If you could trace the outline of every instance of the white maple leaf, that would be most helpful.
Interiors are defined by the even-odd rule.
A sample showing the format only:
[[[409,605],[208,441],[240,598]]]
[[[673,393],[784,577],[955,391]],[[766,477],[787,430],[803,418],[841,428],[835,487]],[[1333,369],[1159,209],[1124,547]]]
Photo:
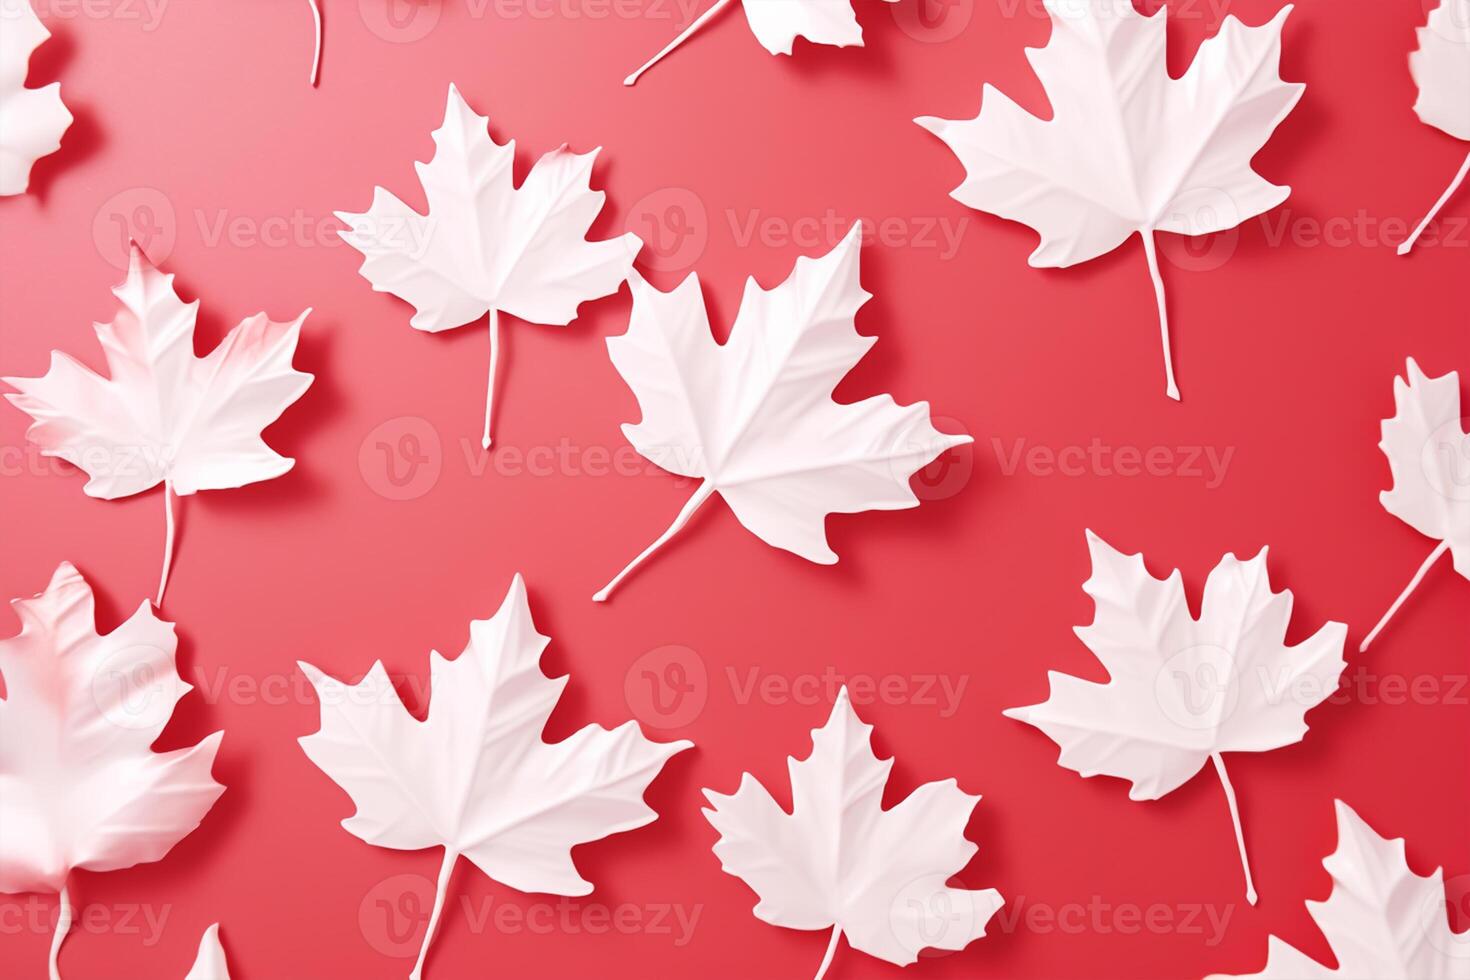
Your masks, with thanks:
[[[377,292],[389,292],[417,308],[409,324],[420,331],[439,332],[469,324],[488,314],[490,349],[483,446],[489,449],[495,380],[498,368],[499,313],[507,313],[531,323],[565,325],[575,318],[580,303],[616,292],[629,273],[642,242],[632,232],[611,240],[589,241],[584,237],[603,206],[605,193],[590,190],[590,174],[599,149],[583,155],[567,152],[565,145],[542,156],[518,189],[513,185],[514,140],[500,146],[488,136],[488,117],[476,115],[451,83],[443,125],[432,134],[437,148],[432,161],[415,165],[427,199],[427,213],[422,215],[379,186],[367,213],[336,212],[350,226],[340,236],[365,256],[360,271]]]
[[[1365,651],[1441,556],[1450,551],[1456,572],[1470,580],[1470,436],[1462,427],[1459,377],[1457,371],[1429,379],[1410,357],[1404,378],[1394,377],[1396,414],[1382,422],[1380,448],[1388,459],[1394,486],[1379,495],[1384,509],[1426,536],[1440,540],[1415,575],[1360,646]]]
[[[104,872],[159,860],[197,826],[224,789],[210,774],[223,732],[216,732],[190,748],[155,753],[149,749],[171,717],[177,701],[192,688],[178,677],[175,664],[176,640],[173,624],[156,619],[145,601],[127,621],[105,636],[96,634],[93,591],[70,563],[61,563],[44,593],[11,602],[22,624],[20,634],[0,642],[0,673],[6,692],[0,703],[0,893],[58,892],[61,912],[51,950],[51,977],[56,978],[60,947],[73,919],[66,886],[73,870]]]
[[[62,136],[73,121],[59,94],[59,82],[34,89],[25,87],[31,55],[50,35],[33,10],[29,0],[0,4],[0,196],[18,195],[27,189],[31,170],[36,160],[59,149]]]
[[[227,960],[219,938],[219,924],[215,923],[209,927],[202,936],[196,959],[184,980],[230,980]]]
[[[173,555],[174,523],[172,498],[206,490],[230,488],[278,477],[295,462],[276,453],[262,440],[260,432],[303,394],[314,378],[291,368],[301,326],[310,309],[291,322],[273,322],[263,312],[244,319],[203,359],[193,353],[198,300],[185,305],[173,289],[173,275],[160,273],[134,245],[125,282],[113,290],[121,306],[111,322],[93,324],[107,363],[109,377],[102,377],[66,354],[53,350],[49,371],[41,378],[0,378],[18,391],[4,397],[34,419],[26,434],[46,456],[58,457],[84,470],[91,477],[83,489],[89,496],[110,500],[130,496],[164,484],[165,546],[157,602],[161,606]]]
[[[299,740],[308,757],[351,796],[358,809],[342,826],[371,845],[404,850],[445,848],[434,907],[412,977],[420,978],[455,863],[464,855],[490,877],[519,891],[574,896],[589,894],[594,886],[579,875],[571,857],[571,847],[646,825],[658,816],[643,800],[644,791],[670,757],[693,745],[687,741],[659,743],[646,739],[632,720],[611,731],[589,724],[561,742],[547,745],[540,735],[570,676],[547,678],[540,669],[540,658],[549,640],[534,629],[523,581],[517,574],[500,609],[490,620],[471,622],[468,648],[452,662],[436,652],[430,653],[431,700],[427,718],[420,723],[405,710],[382,663],[377,661],[357,685],[346,685],[302,662],[321,702],[321,730]]]
[[[1409,56],[1410,70],[1419,92],[1414,109],[1420,120],[1461,141],[1470,141],[1470,0],[1441,0],[1440,4],[1429,12],[1426,25],[1417,30],[1418,48]],[[1448,187],[1414,231],[1397,249],[1399,255],[1407,254],[1424,231],[1470,174],[1470,151]]]
[[[1049,671],[1050,697],[1043,703],[1005,710],[1004,714],[1037,727],[1061,747],[1058,763],[1087,777],[1101,774],[1129,780],[1131,800],[1153,800],[1172,792],[1212,761],[1222,783],[1234,826],[1250,903],[1257,900],[1234,793],[1222,756],[1224,752],[1264,752],[1300,741],[1307,730],[1304,714],[1336,691],[1342,670],[1346,625],[1330,621],[1295,647],[1284,643],[1293,603],[1291,591],[1271,592],[1265,549],[1247,562],[1227,553],[1207,578],[1198,620],[1191,615],[1178,569],[1163,581],[1150,576],[1140,555],[1125,556],[1088,530],[1092,575],[1083,586],[1097,608],[1093,624],[1074,631],[1108,671],[1106,684]]]
[[[1470,931],[1455,933],[1449,928],[1441,868],[1426,876],[1417,875],[1408,867],[1404,839],[1385,840],[1341,800],[1335,802],[1338,830],[1337,850],[1322,862],[1334,881],[1327,901],[1306,901],[1306,908],[1330,944],[1338,967],[1329,969],[1273,935],[1268,940],[1267,963],[1261,972],[1244,976],[1214,975],[1206,980],[1470,980]]]
[[[702,811],[721,836],[713,849],[725,871],[742,879],[761,898],[753,913],[762,921],[789,929],[833,931],[816,979],[824,976],[842,936],[856,949],[894,964],[911,965],[924,947],[957,950],[985,934],[985,924],[1004,902],[996,889],[968,890],[945,884],[967,864],[978,848],[963,833],[979,797],[962,792],[953,778],[924,784],[886,812],[881,802],[894,759],[878,760],[870,745],[872,727],[857,718],[844,685],[824,727],[813,731],[813,749],[805,760],[788,759],[793,809],[787,814],[753,775],[745,772],[735,795],[704,791],[712,806]]]
[[[1164,287],[1156,258],[1156,231],[1196,236],[1228,229],[1283,202],[1291,189],[1269,183],[1251,169],[1251,159],[1295,105],[1306,86],[1282,82],[1278,74],[1282,27],[1291,7],[1284,7],[1270,23],[1254,29],[1227,15],[1219,34],[1203,43],[1187,73],[1175,80],[1166,71],[1166,15],[1141,16],[1129,0],[1044,0],[1053,26],[1048,46],[1026,51],[1053,109],[1050,121],[1033,116],[987,83],[976,119],[956,121],[923,116],[915,121],[941,138],[964,164],[967,176],[951,196],[970,207],[1029,225],[1042,237],[1029,262],[1034,267],[1066,267],[1109,253],[1136,233],[1141,237],[1155,291],[1169,398],[1180,398],[1173,371]]]
[[[825,565],[838,561],[826,539],[824,520],[828,514],[918,507],[908,479],[949,447],[971,442],[970,436],[940,433],[932,426],[926,401],[901,407],[886,393],[847,405],[832,401],[832,390],[877,341],[855,332],[854,315],[870,297],[859,285],[860,226],[855,226],[838,246],[820,259],[799,258],[789,279],[768,291],[749,279],[728,341],[721,346],[712,338],[697,275],[693,273],[671,292],[663,293],[633,275],[633,307],[628,332],[607,340],[612,362],[639,400],[643,421],[623,426],[624,435],[639,453],[666,470],[703,481],[669,529],[593,597],[604,601],[623,578],[680,530],[701,504],[717,491],[746,528],[769,544]]]
[[[791,55],[796,37],[803,37],[814,43],[838,47],[863,46],[863,34],[850,0],[741,0],[741,6],[751,30],[760,44],[773,55]],[[642,75],[678,47],[728,5],[732,0],[717,0],[714,4],[687,26],[684,30],[648,61],[624,79],[624,85],[633,86]]]

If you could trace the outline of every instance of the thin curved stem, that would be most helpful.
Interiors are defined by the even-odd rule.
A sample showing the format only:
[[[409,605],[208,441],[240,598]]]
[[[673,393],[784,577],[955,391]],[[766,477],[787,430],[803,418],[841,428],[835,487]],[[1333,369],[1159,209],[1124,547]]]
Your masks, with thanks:
[[[1412,234],[1398,247],[1397,254],[1401,256],[1408,254],[1417,240],[1470,174],[1470,153],[1446,190]]]
[[[686,503],[668,529],[652,544],[641,553],[622,570],[601,590],[593,596],[593,601],[605,602],[612,592],[626,576],[666,543],[685,525],[696,510],[709,498],[716,488],[706,479]]]
[[[1257,904],[1257,894],[1253,881],[1235,793],[1220,753],[1211,753],[1211,758],[1217,771],[1225,793],[1232,820],[1245,880],[1247,902],[1252,905]]]
[[[1140,231],[1146,254],[1150,274],[1156,297],[1166,379],[1166,394],[1176,401],[1180,400],[1180,392],[1175,380],[1172,359],[1165,289],[1158,262],[1154,230],[1150,228]]]
[[[72,923],[72,914],[67,887],[64,883],[59,893],[59,900],[60,906],[57,924],[50,949],[48,962],[49,980],[60,980],[60,976],[58,964],[59,958],[59,952]]]
[[[1396,599],[1384,615],[1360,645],[1359,652],[1365,652],[1374,640],[1424,578],[1430,568],[1449,548],[1449,541],[1443,541],[1433,550],[1415,574],[1407,586]]]
[[[842,934],[840,924],[833,927],[831,938],[823,959],[815,976],[814,980],[823,980],[832,962]]]
[[[492,308],[488,313],[490,346],[484,426],[482,438],[482,448],[488,450],[492,443],[491,431],[494,395],[498,370],[499,348],[499,332],[498,311]]]
[[[419,955],[408,980],[421,980],[427,953],[432,940],[444,906],[448,885],[459,854],[446,846],[442,865],[438,878],[434,904]]]
[[[174,495],[170,479],[165,479],[164,484],[165,540],[162,568],[155,605],[161,609],[173,559],[175,536]]]
[[[318,85],[323,33],[322,16],[318,0],[307,0],[313,16],[315,27],[315,46],[310,78],[310,83],[314,88]]]
[[[625,86],[632,86],[638,81],[639,77],[679,46],[713,17],[718,12],[728,4],[731,0],[717,0],[717,2],[696,19],[673,40],[641,67],[626,77],[623,82]]]

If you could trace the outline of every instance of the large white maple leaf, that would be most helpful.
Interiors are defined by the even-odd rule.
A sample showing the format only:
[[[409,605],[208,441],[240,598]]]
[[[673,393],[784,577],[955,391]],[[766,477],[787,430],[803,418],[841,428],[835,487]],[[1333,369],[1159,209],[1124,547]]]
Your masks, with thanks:
[[[1163,348],[1167,395],[1180,398],[1172,366],[1164,286],[1156,258],[1156,231],[1195,236],[1228,229],[1283,202],[1291,189],[1267,182],[1250,168],[1251,159],[1295,105],[1306,86],[1284,83],[1278,75],[1282,27],[1291,7],[1284,7],[1270,23],[1253,29],[1229,15],[1217,35],[1203,43],[1185,76],[1173,80],[1166,70],[1166,15],[1141,16],[1129,0],[1044,0],[1054,28],[1048,46],[1026,51],[1053,109],[1051,120],[1039,119],[987,83],[976,119],[955,121],[923,116],[915,121],[944,140],[966,168],[966,178],[951,195],[965,205],[1031,226],[1042,238],[1029,260],[1032,267],[1065,267],[1109,253],[1136,233],[1141,237],[1155,291]]]
[[[1426,25],[1417,30],[1418,48],[1409,56],[1410,70],[1419,92],[1414,109],[1420,120],[1461,141],[1470,141],[1470,0],[1441,0],[1440,4],[1429,12]],[[1470,151],[1465,160],[1445,191],[1412,233],[1397,249],[1399,255],[1407,254],[1420,236],[1470,174]]]
[[[23,627],[18,635],[0,642],[0,673],[6,692],[0,707],[0,893],[59,892],[61,913],[51,951],[51,977],[56,978],[59,949],[72,920],[67,887],[72,870],[111,871],[158,860],[197,826],[224,789],[210,774],[223,732],[216,732],[191,748],[158,753],[149,749],[169,720],[179,699],[192,688],[176,674],[174,624],[158,620],[145,601],[127,621],[105,636],[96,634],[93,592],[71,563],[62,563],[41,595],[11,601]]]
[[[854,315],[871,296],[859,284],[860,227],[856,225],[838,246],[822,258],[799,257],[788,280],[768,291],[749,278],[729,340],[721,346],[712,338],[697,274],[692,274],[671,292],[663,293],[633,275],[633,310],[627,333],[607,340],[612,362],[639,400],[643,421],[622,426],[624,434],[640,454],[668,471],[703,481],[669,529],[593,597],[602,602],[626,575],[673,536],[706,499],[718,491],[746,528],[769,544],[825,565],[838,561],[825,536],[826,515],[917,507],[908,479],[949,447],[973,441],[969,436],[943,434],[932,426],[926,401],[902,407],[886,394],[843,405],[832,400],[832,390],[877,341],[856,333]]]
[[[1462,427],[1459,377],[1457,371],[1429,379],[1410,357],[1404,377],[1394,379],[1396,414],[1382,422],[1380,448],[1387,458],[1393,479],[1392,488],[1379,494],[1383,508],[1427,537],[1440,539],[1413,578],[1361,644],[1360,651],[1366,650],[1439,558],[1450,551],[1456,572],[1470,580],[1470,436]]]
[[[1191,615],[1178,569],[1162,581],[1149,574],[1140,555],[1123,555],[1088,530],[1092,575],[1083,586],[1097,608],[1093,623],[1074,631],[1107,670],[1109,682],[1099,683],[1052,671],[1048,701],[1003,712],[1042,731],[1061,747],[1058,763],[1087,777],[1100,774],[1130,780],[1133,800],[1153,800],[1170,793],[1212,761],[1222,783],[1232,817],[1250,903],[1256,899],[1235,796],[1222,756],[1224,752],[1264,752],[1300,741],[1307,730],[1304,714],[1336,691],[1342,670],[1346,626],[1332,621],[1294,647],[1284,644],[1294,598],[1289,590],[1271,592],[1265,549],[1245,563],[1228,553],[1207,578],[1198,620]]]
[[[113,290],[121,306],[111,323],[94,323],[110,376],[102,377],[66,354],[53,350],[49,370],[42,378],[0,378],[19,391],[5,397],[35,420],[26,434],[48,456],[58,457],[86,471],[90,478],[84,489],[89,496],[109,500],[131,496],[163,483],[166,522],[164,556],[157,601],[161,605],[172,559],[174,531],[172,496],[240,486],[277,477],[289,470],[295,462],[276,453],[263,441],[260,433],[305,392],[314,378],[291,367],[302,324],[310,309],[291,322],[273,322],[263,312],[244,319],[203,359],[193,353],[198,300],[185,305],[173,289],[173,276],[158,272],[135,244],[125,281]]]
[[[437,148],[431,162],[415,164],[427,201],[427,213],[421,215],[380,186],[367,213],[336,212],[350,226],[339,234],[365,256],[360,271],[377,292],[390,292],[417,308],[409,324],[420,331],[438,332],[466,325],[488,314],[490,348],[483,447],[490,447],[494,388],[498,365],[499,313],[507,313],[534,324],[566,325],[575,317],[580,303],[614,293],[627,277],[642,243],[632,232],[611,240],[589,241],[584,237],[603,206],[605,193],[590,190],[590,175],[598,150],[579,155],[567,151],[565,145],[542,156],[518,189],[513,185],[514,140],[499,145],[488,136],[488,117],[476,115],[451,83],[443,125],[432,134]]]
[[[59,82],[34,89],[25,88],[31,55],[50,35],[33,10],[29,0],[12,1],[0,4],[0,196],[21,194],[27,189],[31,170],[36,160],[59,149],[62,136],[73,121],[59,94]]]
[[[1383,839],[1344,802],[1335,801],[1338,830],[1337,850],[1322,862],[1333,879],[1333,889],[1326,901],[1306,901],[1306,908],[1331,946],[1338,968],[1330,970],[1273,935],[1268,940],[1267,963],[1260,973],[1237,976],[1214,975],[1207,980],[1470,980],[1470,930],[1454,934],[1449,927],[1441,868],[1426,876],[1417,875],[1408,867],[1404,839]]]
[[[571,847],[649,824],[658,816],[643,800],[643,793],[669,757],[693,745],[687,741],[659,743],[646,739],[632,720],[611,731],[589,724],[561,742],[547,745],[541,734],[570,677],[548,678],[541,671],[540,658],[549,640],[532,623],[524,582],[517,574],[499,611],[489,620],[471,622],[468,648],[452,662],[436,652],[430,653],[431,702],[426,720],[420,723],[406,711],[380,661],[355,685],[344,684],[302,662],[321,702],[321,730],[299,740],[308,757],[351,796],[358,809],[342,826],[369,844],[403,850],[444,847],[435,903],[413,977],[420,978],[454,865],[462,854],[493,879],[519,890],[573,896],[589,894],[594,886],[579,875],[571,857]]]
[[[834,930],[816,978],[824,976],[842,936],[856,949],[894,964],[911,965],[924,947],[957,950],[985,934],[985,925],[1004,902],[996,889],[968,890],[945,884],[967,864],[978,848],[963,833],[979,797],[962,792],[953,778],[924,784],[886,812],[881,802],[894,759],[878,760],[870,746],[872,727],[858,719],[844,685],[824,727],[813,731],[813,749],[805,760],[788,759],[793,808],[787,814],[755,777],[746,772],[733,796],[704,790],[712,806],[702,811],[721,836],[713,849],[725,871],[744,880],[761,898],[753,913],[766,923],[799,930]]]
[[[751,30],[760,44],[773,55],[791,55],[796,38],[800,36],[814,43],[839,47],[863,46],[863,34],[850,0],[741,0],[741,6]],[[714,4],[692,22],[677,36],[643,65],[624,79],[624,85],[633,86],[642,75],[679,46],[728,5],[732,0],[717,0]]]

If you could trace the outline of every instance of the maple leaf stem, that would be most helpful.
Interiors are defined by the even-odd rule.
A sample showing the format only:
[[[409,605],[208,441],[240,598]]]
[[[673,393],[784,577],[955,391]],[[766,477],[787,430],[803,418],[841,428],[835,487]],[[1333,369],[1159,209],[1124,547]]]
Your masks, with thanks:
[[[421,980],[426,956],[444,906],[447,890],[459,853],[446,846],[443,860],[437,882],[434,904],[424,937],[419,955],[408,980]]]
[[[1224,761],[1219,752],[1211,753],[1211,758],[1217,771],[1224,790],[1232,820],[1245,880],[1247,902],[1252,905],[1257,904],[1257,894],[1253,881],[1235,793],[1227,772]]]
[[[48,966],[49,972],[49,980],[60,980],[60,976],[58,964],[60,950],[72,923],[72,914],[67,887],[64,882],[59,894],[59,910],[58,919],[49,954]]]
[[[1470,174],[1470,153],[1446,190],[1415,230],[1397,249],[1397,254],[1401,256],[1407,255],[1421,235]]]
[[[601,590],[593,596],[593,601],[604,602],[624,578],[682,529],[696,510],[705,502],[714,491],[715,487],[709,480],[705,480],[686,503],[668,529],[655,541],[624,568]]]
[[[172,488],[171,481],[166,479],[164,484],[165,540],[160,580],[155,605],[161,609],[166,587],[170,573],[173,556],[175,539],[174,494]]]
[[[1156,299],[1166,379],[1166,393],[1172,400],[1180,401],[1180,394],[1174,375],[1170,339],[1165,288],[1159,266],[1154,231],[1151,227],[1140,231],[1145,250]]]
[[[1370,645],[1424,578],[1430,568],[1449,548],[1449,541],[1442,541],[1430,554],[1417,571],[1407,586],[1395,600],[1387,611],[1359,646],[1359,653],[1366,652]]]
[[[482,448],[488,450],[492,443],[491,431],[494,395],[499,355],[499,327],[498,310],[490,309],[488,318],[489,324],[488,328],[490,348],[487,376],[487,385],[484,427],[482,438]]]
[[[833,960],[842,934],[840,925],[834,925],[831,938],[822,961],[815,976],[814,980],[823,980]]]
[[[315,27],[315,46],[310,78],[310,83],[314,88],[318,85],[320,61],[323,36],[322,16],[318,0],[307,0],[313,16]]]
[[[730,0],[717,0],[717,2],[697,18],[674,39],[640,68],[626,77],[623,82],[625,86],[631,86],[635,84],[639,77],[685,41],[690,36],[698,30],[730,2]]]

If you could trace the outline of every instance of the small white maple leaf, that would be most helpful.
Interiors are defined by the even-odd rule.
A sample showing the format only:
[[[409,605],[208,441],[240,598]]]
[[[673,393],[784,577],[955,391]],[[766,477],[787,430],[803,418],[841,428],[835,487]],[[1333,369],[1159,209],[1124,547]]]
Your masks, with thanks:
[[[1342,670],[1346,625],[1330,621],[1295,647],[1284,643],[1293,603],[1291,591],[1271,592],[1265,549],[1246,563],[1227,553],[1207,579],[1198,620],[1191,615],[1178,569],[1163,581],[1150,576],[1140,555],[1123,555],[1088,530],[1092,575],[1083,587],[1097,607],[1093,624],[1074,631],[1109,672],[1106,684],[1049,671],[1050,697],[1043,703],[1005,710],[1005,715],[1038,727],[1061,748],[1058,763],[1087,777],[1101,774],[1129,780],[1131,800],[1153,800],[1172,792],[1212,761],[1222,782],[1234,826],[1250,903],[1257,900],[1233,788],[1221,753],[1267,751],[1300,741],[1307,730],[1304,714],[1336,691]]]
[[[438,332],[463,326],[489,314],[490,353],[483,446],[489,449],[495,380],[498,368],[499,314],[503,312],[536,324],[565,325],[575,318],[580,303],[614,293],[626,279],[642,243],[632,232],[611,240],[589,241],[584,237],[602,208],[606,195],[590,189],[590,174],[599,149],[583,155],[567,152],[565,145],[542,156],[518,189],[513,185],[514,140],[500,146],[488,136],[488,117],[476,115],[451,83],[443,125],[433,135],[437,150],[431,162],[415,164],[427,199],[427,213],[422,216],[385,189],[377,187],[369,211],[360,214],[336,212],[350,227],[339,234],[365,256],[360,271],[377,292],[389,292],[417,308],[409,324],[420,331]]]
[[[966,890],[945,884],[967,864],[978,848],[963,833],[979,797],[962,792],[953,778],[924,784],[886,812],[881,802],[894,759],[878,760],[870,745],[872,728],[857,717],[844,685],[823,728],[812,731],[813,749],[805,760],[788,759],[793,809],[787,814],[753,775],[745,772],[735,795],[704,791],[712,806],[702,811],[721,837],[713,848],[724,871],[740,878],[760,896],[753,915],[767,923],[797,930],[834,930],[816,978],[824,976],[842,936],[856,949],[894,964],[911,965],[924,947],[957,950],[985,935],[985,925],[1004,902],[996,889]]]
[[[859,285],[860,226],[855,226],[838,246],[820,259],[799,258],[789,279],[768,291],[749,278],[729,340],[721,346],[712,338],[697,274],[692,274],[671,292],[663,293],[633,275],[633,307],[628,332],[607,340],[612,362],[639,400],[643,421],[622,426],[624,435],[640,454],[672,473],[704,480],[669,529],[593,597],[603,602],[622,579],[680,530],[702,503],[717,490],[746,528],[769,544],[825,565],[838,561],[825,536],[826,515],[918,507],[909,478],[950,447],[973,441],[969,436],[943,434],[932,426],[926,401],[902,407],[886,394],[843,405],[832,400],[832,390],[877,341],[855,331],[854,315],[870,297]]]
[[[1414,109],[1421,121],[1461,141],[1470,141],[1470,0],[1441,0],[1438,6],[1429,12],[1426,25],[1417,30],[1419,46],[1409,57],[1411,75],[1420,91]],[[1399,255],[1407,254],[1424,231],[1470,174],[1470,152],[1448,187],[1423,220],[1397,250]]]
[[[195,962],[183,980],[230,980],[227,960],[219,938],[219,924],[215,923],[209,927],[202,936]]]
[[[1196,236],[1228,229],[1283,202],[1291,189],[1271,184],[1252,171],[1250,161],[1296,104],[1306,86],[1284,83],[1278,75],[1282,27],[1291,7],[1284,7],[1270,23],[1253,29],[1229,15],[1217,35],[1203,43],[1185,76],[1173,80],[1166,69],[1166,15],[1141,16],[1129,0],[1044,0],[1054,28],[1048,46],[1026,51],[1054,111],[1050,121],[1033,116],[987,83],[976,119],[957,121],[922,116],[914,121],[941,138],[964,164],[967,178],[951,193],[962,204],[1031,226],[1042,238],[1029,261],[1033,267],[1066,267],[1109,253],[1136,233],[1142,238],[1158,308],[1168,397],[1180,398],[1173,371],[1164,287],[1156,258],[1156,231]]]
[[[1206,980],[1405,980],[1470,980],[1470,931],[1455,933],[1450,930],[1441,868],[1426,876],[1417,875],[1408,867],[1404,839],[1384,840],[1343,801],[1335,801],[1338,830],[1337,850],[1322,862],[1334,881],[1327,901],[1306,901],[1307,910],[1328,941],[1338,964],[1335,970],[1323,966],[1274,935],[1269,938],[1266,965],[1260,973],[1237,976],[1213,975]]]
[[[791,55],[795,39],[800,36],[814,43],[838,47],[863,46],[863,34],[850,0],[740,0],[751,30],[760,44],[773,55]],[[624,85],[633,86],[642,75],[678,47],[729,4],[732,0],[717,0],[714,4],[692,22],[675,38],[642,66],[624,79]]]
[[[33,10],[29,0],[0,4],[0,196],[18,195],[27,189],[31,170],[36,160],[59,149],[62,136],[73,121],[59,94],[59,82],[34,89],[25,88],[31,55],[50,35]]]
[[[34,419],[26,434],[47,456],[58,457],[86,471],[90,478],[83,490],[90,496],[110,500],[138,494],[163,482],[166,524],[164,558],[156,602],[161,606],[173,555],[174,525],[172,498],[206,490],[232,488],[281,476],[295,463],[267,447],[260,434],[306,391],[314,377],[291,367],[302,324],[310,309],[291,322],[274,322],[261,312],[240,322],[206,358],[194,355],[194,331],[199,301],[184,304],[173,289],[173,275],[160,273],[134,244],[125,281],[113,290],[121,307],[111,322],[93,324],[110,373],[106,379],[67,355],[53,350],[49,370],[42,378],[0,377],[18,391],[4,397]]]
[[[1394,377],[1396,415],[1382,422],[1382,436],[1379,447],[1388,459],[1394,486],[1379,495],[1383,508],[1424,535],[1440,540],[1394,603],[1360,645],[1360,651],[1365,651],[1426,575],[1431,566],[1447,552],[1452,553],[1454,569],[1470,580],[1470,436],[1462,427],[1459,378],[1456,371],[1431,380],[1410,357],[1404,378]]]
[[[60,564],[45,592],[29,599],[11,601],[23,627],[17,636],[0,641],[0,674],[7,692],[0,709],[0,893],[58,892],[61,912],[51,950],[51,976],[56,978],[59,949],[73,919],[66,886],[73,870],[110,871],[159,860],[198,825],[224,789],[210,773],[223,733],[218,731],[192,747],[169,752],[151,751],[180,698],[192,688],[176,674],[174,625],[155,618],[146,600],[128,620],[107,635],[96,634],[93,592],[71,563]]]
[[[431,702],[426,720],[420,723],[405,710],[382,663],[377,661],[358,684],[346,685],[301,662],[321,701],[321,730],[299,739],[306,756],[350,795],[358,810],[342,826],[371,845],[404,850],[445,847],[435,902],[413,977],[418,979],[443,906],[450,875],[461,854],[490,877],[517,890],[572,896],[589,894],[594,886],[579,875],[571,857],[571,847],[643,826],[657,818],[642,795],[670,757],[692,746],[692,742],[653,743],[632,720],[612,731],[590,724],[561,742],[548,745],[540,736],[570,677],[548,678],[541,672],[540,657],[550,639],[534,629],[523,579],[517,574],[500,609],[490,620],[471,622],[468,648],[452,662],[435,651],[430,654]]]

